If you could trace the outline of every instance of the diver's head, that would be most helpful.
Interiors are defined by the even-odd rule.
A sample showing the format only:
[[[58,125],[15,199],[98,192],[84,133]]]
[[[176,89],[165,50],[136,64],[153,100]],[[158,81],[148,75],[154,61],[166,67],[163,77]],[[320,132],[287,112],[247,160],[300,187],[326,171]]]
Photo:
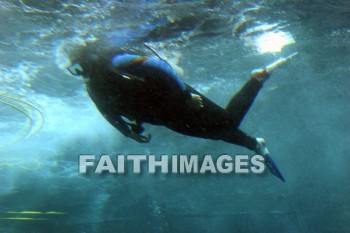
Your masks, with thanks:
[[[69,56],[70,64],[68,71],[73,75],[78,76],[82,76],[85,78],[91,78],[91,74],[96,72],[100,72],[104,70],[111,63],[111,59],[117,54],[121,53],[125,53],[144,54],[145,47],[142,44],[138,46],[134,44],[129,46],[129,44],[125,47],[116,47],[109,44],[102,40],[95,40],[97,41],[87,42],[81,46],[71,51]]]
[[[71,58],[71,65],[68,67],[68,71],[73,75],[78,76],[82,76],[87,79],[98,66],[101,62],[101,60],[97,54],[93,51],[89,49],[83,48],[76,53],[74,57]]]

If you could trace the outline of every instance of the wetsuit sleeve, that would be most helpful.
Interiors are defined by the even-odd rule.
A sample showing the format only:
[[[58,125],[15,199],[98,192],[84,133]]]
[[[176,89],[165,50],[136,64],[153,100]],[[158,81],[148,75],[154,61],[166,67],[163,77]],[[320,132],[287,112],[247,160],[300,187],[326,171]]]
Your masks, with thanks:
[[[128,137],[132,132],[129,127],[127,123],[121,118],[123,117],[118,116],[114,116],[113,118],[109,116],[104,114],[104,118],[114,127],[119,131],[125,136]]]
[[[114,114],[112,115],[107,111],[97,104],[94,100],[94,95],[88,90],[89,94],[95,103],[95,105],[100,112],[107,121],[115,128],[121,133],[125,136],[133,139],[138,142],[142,143],[146,143],[150,141],[151,137],[151,135],[145,136],[144,136],[139,133],[134,132],[134,131],[124,119],[119,115]]]

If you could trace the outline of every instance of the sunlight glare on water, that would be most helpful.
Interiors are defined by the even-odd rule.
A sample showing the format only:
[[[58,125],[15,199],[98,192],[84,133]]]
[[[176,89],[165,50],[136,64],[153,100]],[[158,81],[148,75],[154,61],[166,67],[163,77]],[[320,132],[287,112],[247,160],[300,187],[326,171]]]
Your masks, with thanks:
[[[270,52],[281,52],[284,47],[295,42],[294,38],[288,32],[278,31],[276,32],[268,32],[263,34],[256,38],[255,42],[256,44],[257,49],[260,54],[262,54]]]

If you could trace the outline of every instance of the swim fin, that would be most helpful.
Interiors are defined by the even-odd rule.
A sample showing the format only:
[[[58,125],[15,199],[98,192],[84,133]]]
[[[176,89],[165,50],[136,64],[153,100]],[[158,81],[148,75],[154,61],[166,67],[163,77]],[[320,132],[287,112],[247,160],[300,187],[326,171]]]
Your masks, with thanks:
[[[284,58],[282,58],[272,63],[265,68],[267,73],[270,74],[277,68],[288,61],[294,58],[298,53],[299,52],[296,52]]]
[[[285,182],[285,180],[282,174],[275,163],[274,162],[269,154],[266,156],[265,157],[265,162],[267,166],[267,167],[271,174],[275,176],[284,182]]]
[[[285,182],[285,180],[283,176],[277,166],[274,162],[269,154],[269,153],[265,144],[265,140],[262,138],[256,138],[258,144],[255,150],[257,154],[262,155],[265,159],[265,163],[267,167],[271,174],[275,176],[284,182]]]

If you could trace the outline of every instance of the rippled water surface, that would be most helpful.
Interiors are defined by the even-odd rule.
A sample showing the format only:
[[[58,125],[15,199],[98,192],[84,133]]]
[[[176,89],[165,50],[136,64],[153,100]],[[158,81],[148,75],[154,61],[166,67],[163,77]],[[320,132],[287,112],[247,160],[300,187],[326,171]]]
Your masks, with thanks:
[[[135,1],[74,1],[0,0],[0,183],[0,232],[69,232],[73,233],[130,232],[350,232],[350,192],[348,168],[350,164],[349,104],[350,92],[350,4],[346,1],[276,1],[272,0],[258,1]],[[245,149],[223,142],[186,137],[163,128],[147,125],[145,129],[153,134],[151,144],[139,144],[124,137],[105,121],[88,96],[82,80],[69,74],[66,69],[69,64],[68,54],[79,46],[95,40],[103,40],[116,47],[135,41],[146,43],[183,73],[183,79],[223,107],[248,78],[251,71],[297,51],[299,55],[292,61],[274,72],[264,87],[242,125],[243,129],[253,135],[264,137],[274,158],[288,181],[284,184],[271,175],[135,175],[84,176],[79,174],[77,162],[79,154],[187,154],[252,154]]]

